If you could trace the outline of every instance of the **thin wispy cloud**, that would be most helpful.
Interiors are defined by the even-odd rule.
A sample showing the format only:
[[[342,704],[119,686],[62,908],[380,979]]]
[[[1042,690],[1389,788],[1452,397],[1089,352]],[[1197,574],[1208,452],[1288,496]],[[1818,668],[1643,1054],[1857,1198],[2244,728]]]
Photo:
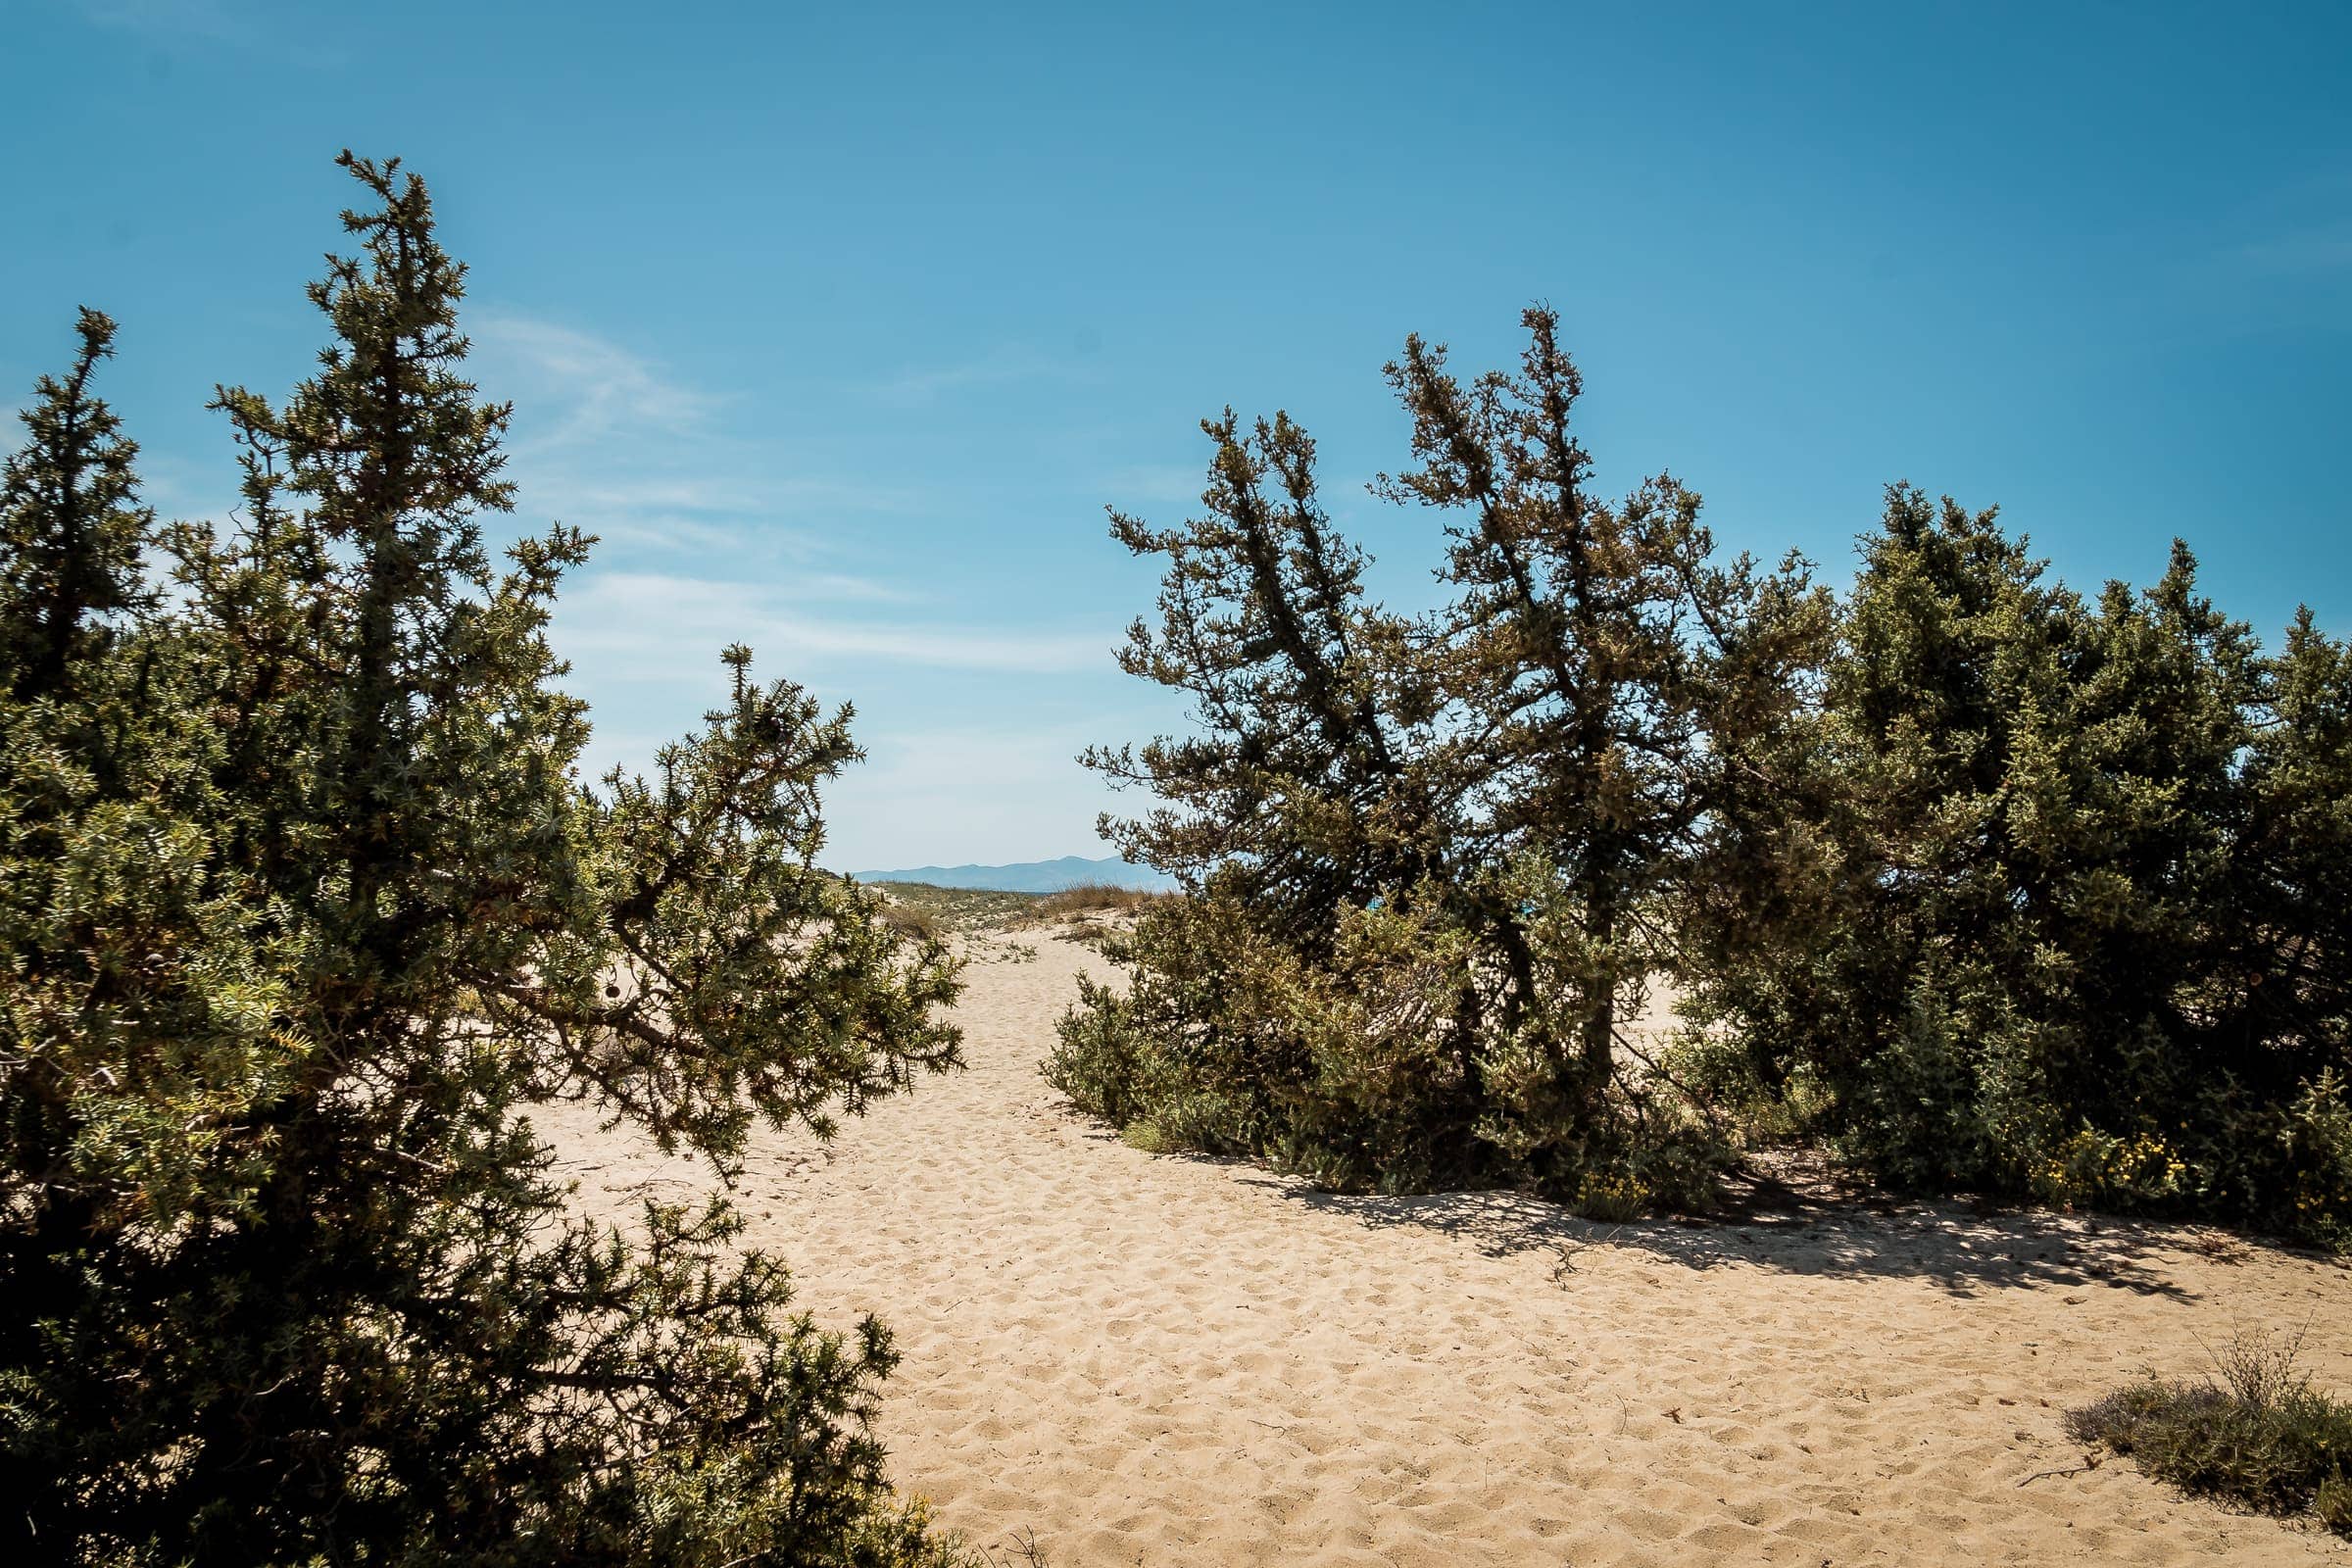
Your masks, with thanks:
[[[1032,693],[1109,671],[1118,629],[1107,614],[977,597],[934,560],[906,548],[941,498],[912,481],[808,470],[768,440],[737,433],[737,403],[603,335],[519,314],[492,313],[475,325],[477,378],[487,394],[515,400],[512,461],[525,519],[558,514],[620,546],[571,581],[558,602],[550,638],[573,668],[565,684],[592,700],[599,719],[586,769],[642,768],[725,689],[720,649],[738,641],[755,650],[757,677],[802,679],[822,695],[857,699],[871,760],[833,795],[834,864],[878,864],[961,851],[1004,858],[1086,849],[1105,792],[1072,758],[1100,728],[1042,734],[1017,696],[1001,720],[945,728],[910,717],[937,714],[936,693],[977,673],[991,693]],[[1040,362],[1002,360],[896,381],[887,395],[917,401],[985,382],[1057,373]]]
[[[674,435],[700,430],[722,404],[720,399],[672,379],[648,360],[616,344],[578,329],[517,315],[494,313],[472,318],[468,327],[478,355],[519,380],[514,396],[543,399],[560,411],[551,420],[543,411],[531,423],[531,442],[550,449],[588,446],[636,433]]]
[[[924,602],[929,596],[912,590],[866,577],[838,572],[812,572],[796,576],[791,581],[793,587],[809,597],[838,602],[849,601],[867,603],[908,605]]]
[[[2234,257],[2250,270],[2273,276],[2326,274],[2352,271],[2352,222],[2286,234],[2237,248]]]
[[[888,619],[852,619],[812,608],[853,598],[888,604],[897,590],[866,580],[823,575],[795,581],[789,574],[759,585],[661,573],[604,572],[589,578],[566,595],[558,609],[558,647],[599,679],[692,680],[716,677],[715,650],[725,642],[740,641],[796,668],[888,663],[940,668],[1034,673],[1063,673],[1102,668],[1115,636],[1111,629],[1051,632]]]
[[[778,474],[773,447],[743,440],[728,428],[733,399],[687,382],[648,357],[584,329],[514,312],[490,311],[470,318],[475,375],[486,393],[514,402],[510,471],[518,483],[523,513],[577,524],[615,544],[705,552],[751,548],[791,560],[825,554],[833,520],[846,515],[911,511],[925,498],[912,486],[799,472]]]
[[[1198,504],[1206,485],[1205,464],[1199,466],[1156,465],[1133,466],[1112,471],[1102,478],[1100,487],[1107,504],[1124,509],[1151,504]]]
[[[1090,379],[1095,372],[1086,368],[1025,350],[1012,349],[978,359],[942,367],[908,370],[875,384],[870,390],[877,400],[893,407],[907,408],[929,405],[960,392],[1033,380],[1076,381]]]
[[[74,0],[74,9],[85,20],[98,25],[138,35],[151,43],[166,46],[196,44],[234,49],[313,66],[341,65],[347,58],[341,50],[320,47],[308,34],[256,15],[254,7],[231,0]]]

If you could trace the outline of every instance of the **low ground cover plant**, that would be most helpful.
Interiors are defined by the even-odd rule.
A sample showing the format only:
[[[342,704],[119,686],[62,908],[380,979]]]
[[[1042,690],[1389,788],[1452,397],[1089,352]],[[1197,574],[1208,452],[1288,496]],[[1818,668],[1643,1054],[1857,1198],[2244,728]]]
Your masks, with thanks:
[[[2183,1490],[2283,1516],[2309,1514],[2337,1535],[2352,1537],[2352,1404],[2316,1390],[2296,1366],[2300,1334],[2281,1337],[2256,1333],[2240,1337],[2216,1354],[2213,1374],[2197,1380],[2144,1379],[2067,1415],[2068,1433],[2083,1444],[2130,1457],[2139,1468]]]
[[[1044,896],[1038,894],[992,890],[937,887],[923,883],[881,882],[872,885],[895,906],[931,919],[950,931],[964,932],[1014,925],[1023,921]]]

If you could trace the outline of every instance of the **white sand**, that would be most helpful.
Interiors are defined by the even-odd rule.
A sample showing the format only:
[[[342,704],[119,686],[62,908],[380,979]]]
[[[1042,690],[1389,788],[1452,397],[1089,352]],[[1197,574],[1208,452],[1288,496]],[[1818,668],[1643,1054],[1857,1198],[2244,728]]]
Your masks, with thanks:
[[[2352,1274],[2328,1262],[2258,1247],[2233,1262],[2204,1256],[2185,1228],[2047,1217],[1978,1218],[1951,1206],[1821,1211],[1748,1225],[1595,1227],[1505,1194],[1374,1200],[1332,1197],[1246,1165],[1141,1153],[1074,1115],[1036,1073],[1087,951],[1048,939],[1034,963],[975,966],[960,1013],[970,1065],[849,1123],[830,1151],[796,1137],[760,1141],[741,1192],[755,1241],[794,1266],[806,1307],[842,1326],[870,1309],[894,1326],[906,1359],[889,1387],[881,1430],[901,1488],[932,1497],[942,1522],[988,1545],[1030,1530],[1054,1565],[1457,1564],[2352,1562],[2352,1551],[2322,1533],[2181,1498],[2115,1459],[2086,1474],[2026,1478],[2082,1462],[2059,1415],[2144,1368],[2193,1374],[2238,1325],[2310,1323],[2306,1362],[2324,1384],[2352,1391]],[[585,1202],[606,1211],[705,1185],[701,1171],[569,1115],[551,1122]]]

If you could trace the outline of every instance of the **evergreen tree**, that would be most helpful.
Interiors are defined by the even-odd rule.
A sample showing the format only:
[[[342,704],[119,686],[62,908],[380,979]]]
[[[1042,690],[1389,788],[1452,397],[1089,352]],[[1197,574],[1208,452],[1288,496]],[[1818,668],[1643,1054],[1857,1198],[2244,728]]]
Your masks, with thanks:
[[[2299,611],[2278,653],[2264,662],[2266,701],[2256,712],[2240,762],[2239,837],[2225,879],[2215,949],[2194,1002],[2210,1070],[2195,1087],[2218,1110],[2197,1119],[2212,1129],[2203,1151],[2209,1209],[2249,1217],[2337,1248],[2352,1247],[2352,645],[2325,636],[2307,607]]]
[[[2342,981],[2352,880],[2352,656],[2301,617],[2275,658],[2202,596],[2184,545],[2153,587],[2082,597],[2055,581],[1997,518],[1895,485],[1848,602],[1837,608],[1793,557],[1775,571],[1717,558],[1691,493],[1662,476],[1616,504],[1597,497],[1570,417],[1583,387],[1549,312],[1533,310],[1520,371],[1457,381],[1441,351],[1412,338],[1388,374],[1412,419],[1414,467],[1375,488],[1446,517],[1448,605],[1413,619],[1366,602],[1363,558],[1336,534],[1317,498],[1312,443],[1290,421],[1218,420],[1204,515],[1170,530],[1113,516],[1122,543],[1166,562],[1157,621],[1134,627],[1122,666],[1193,700],[1194,733],[1088,759],[1161,804],[1108,830],[1130,857],[1177,873],[1186,889],[1115,950],[1133,972],[1125,994],[1090,986],[1065,1021],[1049,1078],[1139,1141],[1264,1155],[1340,1186],[1524,1182],[1602,1211],[1703,1199],[1726,1133],[1825,1136],[1859,1166],[1897,1185],[2249,1217],[2328,1241],[2352,1237],[2352,1004]],[[1688,1026],[1671,1053],[1638,1052],[1623,1028],[1658,975],[1677,982]]]
[[[2269,662],[2268,701],[2246,742],[2244,851],[2233,865],[2231,919],[2224,934],[2223,963],[2232,980],[2219,1011],[2240,1042],[2274,1042],[2263,1086],[2275,1096],[2331,1067],[2342,1078],[2352,1067],[2352,645],[2324,636],[2307,607],[2299,611],[2278,655]]]
[[[1312,439],[1285,415],[1245,431],[1231,410],[1201,427],[1215,446],[1201,517],[1165,531],[1114,511],[1112,536],[1136,554],[1166,557],[1157,629],[1138,619],[1118,657],[1124,672],[1187,693],[1211,724],[1213,739],[1159,739],[1142,750],[1094,748],[1084,760],[1119,783],[1149,785],[1165,800],[1215,807],[1191,812],[1165,807],[1134,821],[1105,823],[1125,854],[1199,885],[1220,870],[1261,920],[1307,948],[1329,943],[1336,909],[1418,878],[1433,848],[1406,780],[1406,760],[1430,704],[1407,656],[1408,628],[1362,596],[1363,556],[1337,535],[1318,496]]]
[[[47,385],[10,480],[4,618],[11,647],[64,660],[78,711],[20,685],[7,710],[5,1091],[9,1140],[0,1184],[0,1294],[13,1303],[0,1370],[0,1435],[20,1485],[4,1528],[47,1561],[877,1563],[931,1559],[945,1551],[890,1503],[867,1420],[892,1348],[871,1320],[847,1341],[792,1314],[781,1267],[739,1249],[732,1207],[649,1205],[635,1240],[571,1216],[529,1108],[582,1097],[731,1174],[755,1121],[816,1128],[956,1059],[948,957],[882,925],[872,895],[816,868],[819,790],[855,756],[847,724],[791,684],[759,685],[736,648],[730,699],[643,780],[615,775],[592,793],[573,774],[587,720],[544,636],[552,596],[590,541],[559,527],[491,567],[481,520],[512,507],[499,449],[508,410],[476,401],[455,318],[464,271],[438,245],[428,194],[414,175],[345,155],[370,205],[344,218],[360,248],[311,289],[335,340],[285,404],[223,388],[246,477],[238,526],[171,529],[173,603],[141,603],[126,451],[86,399],[86,372]]]
[[[7,639],[0,652],[9,690],[20,703],[75,697],[74,675],[90,670],[122,615],[147,603],[140,558],[152,535],[153,514],[136,503],[135,444],[121,434],[117,417],[90,390],[98,363],[112,354],[116,323],[98,312],[84,309],[76,324],[81,347],[65,378],[42,377],[33,407],[23,414],[28,444],[9,461],[0,487],[0,592],[8,611]]]
[[[1444,351],[1413,338],[1387,373],[1414,421],[1415,469],[1382,483],[1388,495],[1458,515],[1442,577],[1459,591],[1440,624],[1446,689],[1461,710],[1448,766],[1487,807],[1472,830],[1486,884],[1472,894],[1501,972],[1506,1107],[1501,1125],[1549,1185],[1568,1186],[1611,1133],[1602,1102],[1620,1066],[1622,1027],[1642,1005],[1650,979],[1680,963],[1672,905],[1720,871],[1709,843],[1756,792],[1758,759],[1802,709],[1802,675],[1820,661],[1830,607],[1795,555],[1764,573],[1746,556],[1720,564],[1695,493],[1663,475],[1615,505],[1591,493],[1591,460],[1571,427],[1582,376],[1558,341],[1557,313],[1537,307],[1523,316],[1531,339],[1517,377],[1491,371],[1465,386],[1447,372]]]
[[[1201,722],[1200,734],[1088,754],[1085,760],[1118,782],[1148,787],[1163,804],[1138,819],[1102,824],[1126,856],[1178,876],[1188,898],[1148,917],[1133,950],[1139,972],[1127,996],[1086,985],[1072,1029],[1090,1033],[1095,1048],[1064,1054],[1051,1074],[1087,1103],[1123,1122],[1148,1113],[1167,1140],[1224,1151],[1284,1150],[1286,1158],[1337,1182],[1415,1182],[1482,1158],[1470,1129],[1478,1106],[1462,1093],[1477,1041],[1458,1019],[1430,1028],[1383,1028],[1381,1017],[1420,1019],[1428,998],[1400,994],[1428,984],[1453,993],[1443,1013],[1473,1005],[1475,991],[1451,966],[1395,968],[1375,926],[1432,932],[1446,924],[1447,804],[1425,768],[1437,702],[1414,628],[1363,597],[1364,557],[1338,535],[1320,502],[1311,438],[1284,415],[1246,429],[1230,411],[1201,426],[1214,445],[1201,516],[1163,531],[1114,512],[1112,535],[1136,553],[1166,558],[1157,626],[1138,619],[1119,657],[1123,670],[1188,695]],[[1158,1081],[1148,1094],[1129,1080],[1141,1069]],[[1124,1042],[1151,1041],[1141,1056]]]
[[[1677,962],[1665,911],[1756,783],[1755,758],[1802,709],[1801,680],[1828,630],[1827,606],[1793,559],[1776,573],[1716,561],[1695,495],[1662,478],[1616,507],[1588,494],[1589,461],[1568,427],[1580,384],[1549,311],[1532,310],[1522,374],[1455,382],[1441,351],[1413,339],[1389,375],[1414,421],[1415,469],[1380,486],[1393,499],[1459,516],[1442,577],[1458,592],[1439,615],[1410,622],[1362,602],[1362,557],[1336,537],[1315,497],[1311,443],[1284,416],[1244,437],[1231,414],[1205,427],[1217,446],[1203,518],[1162,533],[1114,517],[1117,538],[1168,560],[1157,630],[1138,623],[1123,667],[1193,697],[1199,734],[1090,760],[1172,803],[1137,822],[1108,826],[1128,855],[1183,876],[1189,899],[1147,920],[1130,950],[1138,977],[1128,998],[1089,991],[1051,1072],[1083,1102],[1147,1118],[1160,1138],[1270,1153],[1331,1181],[1400,1186],[1513,1178],[1558,1191],[1656,1185],[1689,1201],[1705,1173],[1673,1168],[1671,1128],[1642,1125],[1657,1107],[1620,1069],[1621,1028],[1652,972]]]
[[[1783,841],[1810,848],[1778,863],[1785,893],[1747,943],[1716,942],[1692,1010],[1743,1053],[1752,1083],[1816,1092],[1819,1125],[1863,1166],[1902,1186],[2032,1194],[2050,1200],[2204,1210],[2317,1230],[2352,1197],[2352,1131],[2340,1102],[2345,1048],[2340,992],[2310,957],[2344,951],[2332,915],[2305,899],[2343,863],[2340,812],[2317,796],[2344,777],[2339,652],[2302,621],[2276,662],[2197,592],[2193,557],[2177,543],[2165,577],[2143,593],[2111,583],[2093,605],[2055,583],[1994,517],[1897,485],[1865,558],[1829,670],[1824,712],[1784,811]]]

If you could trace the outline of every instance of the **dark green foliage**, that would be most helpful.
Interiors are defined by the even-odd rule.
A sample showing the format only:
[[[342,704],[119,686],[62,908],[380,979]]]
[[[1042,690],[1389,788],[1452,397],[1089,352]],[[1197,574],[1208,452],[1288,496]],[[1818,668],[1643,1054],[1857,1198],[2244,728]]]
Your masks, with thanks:
[[[65,378],[42,377],[33,407],[22,416],[28,441],[8,463],[0,486],[0,594],[9,609],[5,642],[0,644],[0,678],[18,703],[87,696],[74,682],[104,660],[118,617],[152,602],[140,571],[140,556],[153,531],[153,513],[137,504],[133,442],[121,435],[117,417],[90,390],[99,362],[113,354],[114,321],[85,308],[76,322],[81,347]]]
[[[2187,1491],[2283,1516],[2312,1512],[2327,1529],[2352,1537],[2352,1406],[2314,1390],[2294,1368],[2293,1346],[2241,1341],[2222,1352],[2218,1378],[2197,1382],[2145,1379],[2067,1415],[2067,1430],[2077,1441],[2129,1456],[2144,1471]]]
[[[892,1564],[944,1554],[890,1499],[866,1419],[894,1353],[872,1321],[845,1340],[792,1314],[780,1266],[740,1249],[731,1208],[649,1206],[634,1241],[571,1217],[529,1108],[580,1098],[731,1172],[755,1120],[815,1127],[956,1060],[956,1035],[935,1016],[956,986],[941,947],[891,930],[874,896],[817,868],[817,793],[855,756],[846,722],[789,684],[758,685],[737,648],[731,699],[644,780],[615,776],[592,793],[573,774],[587,723],[544,636],[552,595],[590,541],[561,527],[490,563],[480,519],[510,507],[499,445],[508,411],[475,400],[455,320],[463,270],[441,251],[419,182],[347,156],[371,205],[344,219],[361,249],[311,290],[334,333],[317,373],[280,406],[238,388],[220,393],[245,464],[238,523],[155,529],[135,501],[128,449],[87,388],[110,328],[87,315],[75,372],[44,385],[8,476],[0,614],[11,691],[0,712],[0,1442],[11,1482],[0,1533],[20,1561]],[[142,556],[171,570],[172,595],[145,591]]]
[[[1245,430],[1231,414],[1203,427],[1216,446],[1201,518],[1165,532],[1114,514],[1115,537],[1166,562],[1158,628],[1136,624],[1122,667],[1192,698],[1199,733],[1088,759],[1115,779],[1146,785],[1166,805],[1111,830],[1128,858],[1179,876],[1187,896],[1145,914],[1125,952],[1137,968],[1129,998],[1093,992],[1067,1025],[1055,1071],[1094,1100],[1152,1120],[1161,1141],[1264,1153],[1336,1185],[1396,1187],[1519,1180],[1573,1198],[1594,1183],[1620,1194],[1647,1185],[1633,1170],[1668,1145],[1685,1152],[1654,1163],[1669,1202],[1700,1199],[1709,1179],[1695,1123],[1663,1104],[1624,1049],[1623,1028],[1666,956],[1659,916],[1712,858],[1713,820],[1760,784],[1751,760],[1801,709],[1801,679],[1828,628],[1828,606],[1793,560],[1774,574],[1716,561],[1693,495],[1662,478],[1616,505],[1593,498],[1568,417],[1581,386],[1547,311],[1532,311],[1521,373],[1455,381],[1442,352],[1413,339],[1389,375],[1414,422],[1414,469],[1381,483],[1386,495],[1446,515],[1451,605],[1424,620],[1396,616],[1362,596],[1363,558],[1334,532],[1317,494],[1312,442],[1283,416]]]
[[[1414,468],[1375,488],[1445,519],[1448,605],[1406,618],[1366,600],[1362,558],[1334,532],[1317,496],[1312,444],[1292,422],[1218,420],[1204,516],[1164,531],[1114,514],[1114,536],[1165,564],[1157,623],[1133,627],[1122,667],[1193,700],[1195,732],[1088,760],[1160,804],[1109,831],[1130,858],[1176,874],[1184,896],[1145,914],[1128,943],[1130,992],[1090,991],[1064,1027],[1055,1081],[1152,1145],[1258,1153],[1347,1187],[1522,1182],[1606,1211],[1702,1200],[1732,1140],[1821,1138],[1889,1184],[2246,1218],[2333,1244],[2352,1239],[2352,653],[2300,618],[2276,656],[2201,597],[2185,547],[2154,587],[2082,597],[2054,582],[1994,517],[1895,486],[1848,600],[1834,606],[1793,559],[1774,573],[1716,559],[1692,494],[1661,477],[1616,505],[1594,499],[1569,417],[1582,384],[1540,310],[1519,373],[1459,382],[1417,338],[1388,373],[1413,422]],[[1676,983],[1690,1028],[1662,1059],[1638,1051],[1623,1030],[1657,976]]]
[[[2178,545],[2165,578],[2142,594],[2112,584],[2094,604],[2043,581],[2039,565],[1992,518],[1897,487],[1845,610],[1819,719],[1782,769],[1798,787],[1733,824],[1756,845],[1750,899],[1690,911],[1692,1014],[1719,1032],[1686,1058],[1717,1087],[1762,1086],[1884,1180],[1914,1189],[1973,1188],[2112,1206],[2195,1208],[2329,1236],[2352,1198],[2352,1147],[2340,1089],[2348,1059],[2340,969],[2341,914],[2310,903],[2308,890],[2346,875],[2341,791],[2352,786],[2352,752],[2325,716],[2345,704],[2343,653],[2301,622],[2278,661],[2196,594],[2193,560]]]

